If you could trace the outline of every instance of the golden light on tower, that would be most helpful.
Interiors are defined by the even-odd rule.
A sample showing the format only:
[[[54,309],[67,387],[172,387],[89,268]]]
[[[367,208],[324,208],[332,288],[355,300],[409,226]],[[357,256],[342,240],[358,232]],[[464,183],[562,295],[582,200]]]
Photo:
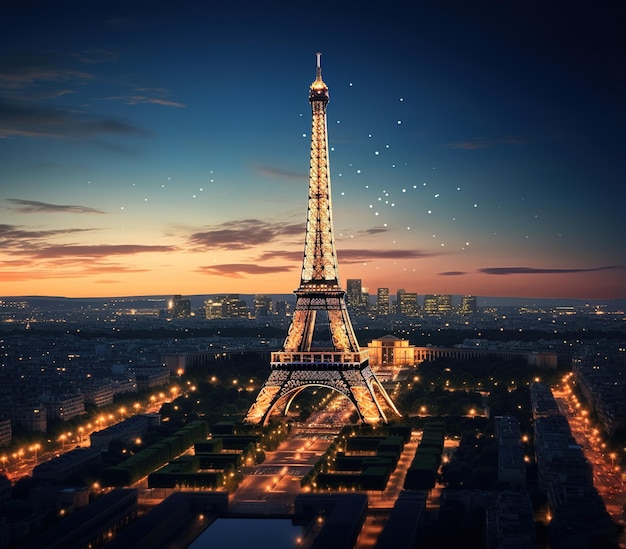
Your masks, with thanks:
[[[384,410],[401,415],[370,367],[368,350],[360,348],[349,317],[345,301],[345,292],[339,281],[333,226],[326,108],[329,101],[328,87],[323,81],[321,71],[321,53],[316,53],[316,77],[309,90],[309,101],[312,111],[312,122],[306,231],[300,285],[295,291],[296,303],[288,333],[281,350],[271,354],[271,372],[250,409],[244,421],[248,423],[266,423],[275,409],[286,415],[295,396],[306,387],[315,386],[326,387],[343,395],[353,403],[362,421],[372,424],[388,421]],[[330,340],[327,347],[314,347],[314,334],[319,315],[327,318]]]

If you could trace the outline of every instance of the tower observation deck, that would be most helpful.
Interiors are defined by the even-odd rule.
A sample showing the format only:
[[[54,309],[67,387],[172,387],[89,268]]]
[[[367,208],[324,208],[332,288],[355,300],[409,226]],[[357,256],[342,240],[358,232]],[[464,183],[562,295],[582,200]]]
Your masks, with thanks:
[[[295,290],[296,302],[291,324],[282,349],[271,354],[271,372],[244,420],[249,423],[266,423],[274,409],[286,414],[295,396],[306,387],[321,386],[332,389],[344,395],[354,404],[362,421],[373,424],[388,420],[384,410],[400,415],[386,391],[369,366],[368,350],[360,348],[350,320],[345,301],[345,291],[340,287],[333,228],[327,121],[327,106],[329,102],[329,91],[321,76],[321,53],[316,53],[316,77],[309,90],[309,101],[312,111],[312,123],[307,218],[303,261],[299,288]],[[319,313],[327,319],[330,341],[327,347],[314,347],[314,340]]]

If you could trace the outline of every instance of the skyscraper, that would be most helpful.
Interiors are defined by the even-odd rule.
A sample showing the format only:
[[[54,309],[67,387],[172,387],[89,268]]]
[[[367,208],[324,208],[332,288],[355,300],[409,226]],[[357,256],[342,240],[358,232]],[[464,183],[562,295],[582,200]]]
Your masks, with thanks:
[[[191,302],[189,298],[184,298],[180,295],[174,295],[168,303],[168,308],[167,313],[170,318],[185,318],[190,316],[191,312]]]
[[[347,279],[347,292],[346,296],[347,304],[351,310],[355,311],[359,311],[361,309],[363,301],[362,296],[362,279]]]
[[[378,316],[387,316],[390,311],[389,288],[378,288],[377,293],[377,306],[376,311]]]

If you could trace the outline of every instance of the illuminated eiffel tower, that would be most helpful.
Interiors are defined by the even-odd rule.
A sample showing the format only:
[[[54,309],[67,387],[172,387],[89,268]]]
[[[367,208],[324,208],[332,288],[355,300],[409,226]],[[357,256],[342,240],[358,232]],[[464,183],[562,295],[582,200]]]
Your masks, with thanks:
[[[300,286],[295,292],[296,304],[291,324],[282,349],[271,354],[271,372],[243,422],[266,424],[274,410],[286,415],[296,395],[306,387],[317,386],[329,388],[342,394],[354,404],[362,421],[372,424],[388,421],[384,409],[390,410],[394,414],[400,414],[384,388],[369,366],[368,350],[360,350],[346,307],[345,294],[339,283],[336,252],[333,232],[326,110],[329,99],[328,87],[321,78],[321,53],[316,53],[316,78],[310,87],[309,101],[312,109],[312,124],[307,222],[303,263]],[[329,329],[330,343],[322,347],[314,347],[316,321],[325,320]]]

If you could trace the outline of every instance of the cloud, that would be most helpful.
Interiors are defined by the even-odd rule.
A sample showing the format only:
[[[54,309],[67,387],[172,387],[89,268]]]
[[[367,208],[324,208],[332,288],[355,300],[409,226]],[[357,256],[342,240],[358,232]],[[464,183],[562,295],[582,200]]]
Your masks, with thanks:
[[[239,279],[244,278],[246,274],[255,275],[262,275],[288,272],[292,270],[293,266],[261,266],[257,264],[221,264],[223,265],[201,266],[196,271],[204,274],[220,276]]]
[[[436,254],[419,250],[404,249],[392,250],[374,250],[352,249],[347,249],[338,251],[338,256],[341,263],[353,263],[371,261],[378,259],[393,260],[404,260],[419,259],[436,256],[441,254]]]
[[[3,282],[22,282],[26,280],[38,280],[75,278],[105,274],[110,275],[119,275],[123,274],[148,272],[148,269],[130,267],[122,264],[102,262],[90,260],[72,261],[62,260],[39,265],[35,265],[30,262],[22,269],[12,261],[0,261],[0,271]]]
[[[562,274],[586,272],[591,272],[618,269],[622,269],[625,267],[619,266],[602,266],[604,267],[569,269],[545,268],[515,267],[492,267],[479,269],[478,272],[486,274],[497,275],[526,274]]]
[[[185,104],[167,99],[160,96],[169,93],[165,90],[159,89],[150,90],[146,88],[141,90],[146,92],[150,91],[153,92],[156,96],[144,94],[136,94],[124,96],[112,96],[104,98],[101,100],[112,101],[119,101],[128,105],[147,104],[153,104],[178,108],[186,108]]]
[[[39,83],[62,83],[74,81],[83,82],[93,79],[93,75],[87,72],[59,66],[53,56],[23,53],[15,53],[11,55],[6,54],[0,57],[0,89],[7,91],[27,90],[34,87]]]
[[[419,250],[375,250],[353,249],[343,249],[337,252],[339,264],[345,264],[360,263],[372,261],[379,259],[388,260],[404,260],[419,259],[441,255]],[[276,250],[264,252],[258,259],[258,261],[264,261],[272,259],[278,259],[302,262],[303,256],[303,249],[298,251]]]
[[[41,240],[52,238],[63,235],[73,234],[91,231],[95,229],[84,228],[76,229],[72,228],[62,229],[33,230],[16,225],[6,224],[0,224],[0,248],[6,253],[15,253],[16,250],[21,251],[29,251],[30,249],[41,245]]]
[[[67,257],[90,259],[112,256],[131,255],[143,253],[165,253],[177,251],[175,246],[130,244],[124,244],[110,245],[103,244],[99,245],[60,245],[44,246],[38,249],[28,250],[23,250],[21,254],[37,259],[51,259]]]
[[[15,104],[0,104],[0,138],[6,138],[12,136],[18,136],[44,138],[81,139],[87,139],[102,136],[129,136],[142,137],[150,135],[149,132],[113,118],[93,116],[71,110],[57,108],[24,106]]]
[[[230,221],[214,226],[210,226],[204,231],[195,232],[189,236],[189,241],[194,245],[206,249],[219,249],[236,250],[247,249],[259,245],[264,245],[282,238],[304,234],[305,227],[302,223],[292,224],[277,222],[270,222],[254,219],[245,219],[247,220]]]
[[[520,138],[510,136],[502,138],[477,138],[470,140],[447,144],[449,148],[469,150],[473,150],[491,148],[501,145],[517,145],[526,144],[526,141]]]
[[[277,168],[264,165],[256,166],[256,172],[261,175],[273,178],[283,179],[293,181],[308,181],[308,173],[304,172],[293,172]]]
[[[442,272],[437,274],[444,276],[460,276],[468,274],[466,273],[468,272],[460,271],[449,271],[445,272]]]
[[[89,213],[104,214],[104,211],[84,206],[76,205],[61,205],[21,199],[8,198],[6,201],[14,205],[13,210],[22,213]]]
[[[390,230],[386,227],[378,226],[377,227],[373,227],[369,229],[362,231],[365,235],[371,235],[383,233],[387,232]]]

